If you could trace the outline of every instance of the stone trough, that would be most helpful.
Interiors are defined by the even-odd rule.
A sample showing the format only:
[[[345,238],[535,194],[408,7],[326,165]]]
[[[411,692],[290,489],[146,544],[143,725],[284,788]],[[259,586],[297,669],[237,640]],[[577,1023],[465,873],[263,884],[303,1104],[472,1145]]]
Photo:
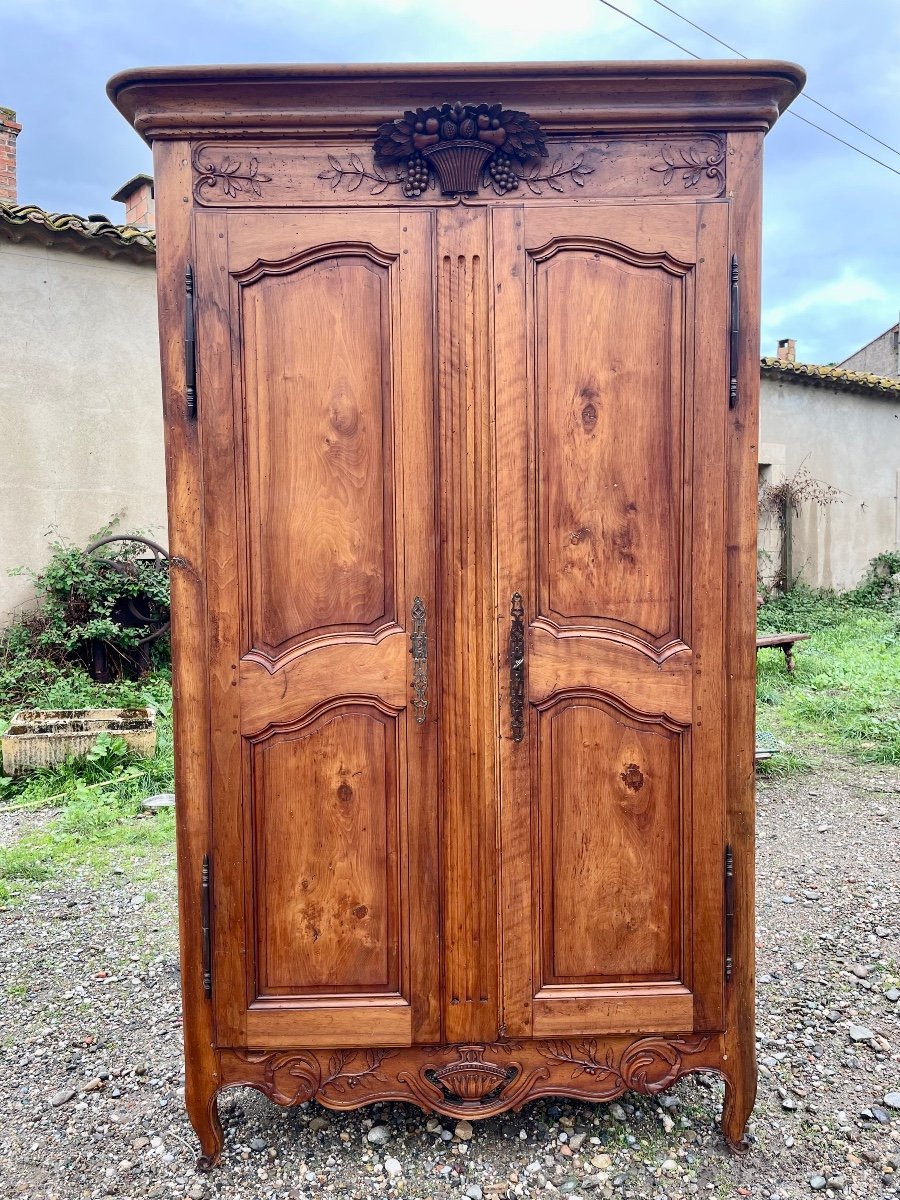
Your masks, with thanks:
[[[69,757],[83,756],[92,748],[103,733],[122,738],[135,753],[148,757],[154,755],[156,744],[156,711],[153,707],[123,709],[23,710],[16,713],[9,727],[2,737],[2,758],[4,775],[18,775],[41,768],[61,765]]]

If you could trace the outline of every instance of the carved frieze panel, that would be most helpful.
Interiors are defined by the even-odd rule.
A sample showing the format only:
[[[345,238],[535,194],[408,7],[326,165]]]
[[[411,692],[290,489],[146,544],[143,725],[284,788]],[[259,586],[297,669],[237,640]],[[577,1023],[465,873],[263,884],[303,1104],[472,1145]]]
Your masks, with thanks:
[[[537,1096],[564,1095],[591,1101],[609,1101],[628,1091],[654,1095],[671,1085],[678,1077],[692,1071],[722,1070],[721,1039],[707,1035],[679,1035],[605,1039],[592,1037],[396,1049],[355,1049],[284,1051],[225,1050],[220,1053],[222,1086],[252,1085],[281,1105],[298,1105],[314,1098],[326,1107],[345,1110],[384,1100],[403,1100],[449,1116],[487,1117],[518,1107]]]
[[[583,139],[537,138],[536,143],[519,154],[506,142],[502,148],[462,137],[417,149],[412,137],[398,145],[406,154],[375,153],[368,144],[337,144],[333,142],[208,142],[197,146],[193,155],[194,199],[201,206],[232,207],[326,206],[364,203],[373,205],[466,203],[534,201],[562,196],[575,204],[591,198],[715,198],[726,194],[726,142],[720,134],[700,133],[636,138],[623,136]],[[467,117],[461,117],[454,128],[461,129]],[[385,143],[384,133],[375,145]]]

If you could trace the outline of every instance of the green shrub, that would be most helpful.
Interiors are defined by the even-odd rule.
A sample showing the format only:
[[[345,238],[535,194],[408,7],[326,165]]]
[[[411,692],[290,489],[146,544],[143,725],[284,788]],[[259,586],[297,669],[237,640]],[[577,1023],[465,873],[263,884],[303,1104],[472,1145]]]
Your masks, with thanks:
[[[134,674],[133,655],[141,642],[151,631],[149,626],[132,624],[127,608],[129,600],[140,597],[163,615],[169,613],[169,574],[141,558],[141,545],[118,542],[89,554],[60,538],[50,543],[50,561],[40,573],[18,567],[10,573],[28,576],[36,590],[36,604],[0,633],[0,710],[26,705],[32,707],[81,707],[96,704],[102,700],[83,668],[89,666],[94,642],[104,643],[113,675]],[[168,635],[149,643],[151,667],[166,667],[169,659]],[[111,533],[117,519],[92,537],[93,542]]]

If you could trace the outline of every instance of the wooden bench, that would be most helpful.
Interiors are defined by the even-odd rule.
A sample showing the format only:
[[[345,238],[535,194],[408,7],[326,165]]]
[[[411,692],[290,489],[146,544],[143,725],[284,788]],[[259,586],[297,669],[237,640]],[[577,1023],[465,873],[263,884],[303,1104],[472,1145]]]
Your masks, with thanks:
[[[784,653],[788,672],[793,673],[795,669],[793,654],[794,643],[804,640],[809,640],[810,634],[792,632],[794,633],[780,633],[766,634],[756,638],[756,648],[781,648]]]

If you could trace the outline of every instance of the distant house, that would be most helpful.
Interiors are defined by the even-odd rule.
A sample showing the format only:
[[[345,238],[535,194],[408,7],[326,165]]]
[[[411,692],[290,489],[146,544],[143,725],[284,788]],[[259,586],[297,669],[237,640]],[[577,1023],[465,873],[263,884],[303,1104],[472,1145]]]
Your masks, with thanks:
[[[855,372],[869,373],[885,377],[900,378],[900,321],[886,330],[838,365],[844,369]]]
[[[155,234],[152,228],[152,181],[138,176],[116,194],[135,224],[114,225],[105,217],[55,214],[16,201],[16,140],[21,129],[12,110],[0,109],[0,512],[0,622],[32,593],[27,579],[6,574],[11,566],[41,567],[47,560],[46,530],[52,529],[81,545],[115,512],[123,511],[123,531],[153,527],[164,540],[166,516],[155,281]]]
[[[779,344],[777,357],[762,359],[759,456],[760,508],[760,576],[764,585],[800,579],[814,586],[847,590],[860,582],[872,557],[900,547],[900,371],[888,376],[847,368],[868,352],[867,346],[837,367],[797,363],[795,343],[787,338]],[[773,504],[792,491],[798,495],[798,513],[791,503]],[[889,331],[869,347],[886,339],[890,347]],[[871,359],[886,365],[884,358]]]

